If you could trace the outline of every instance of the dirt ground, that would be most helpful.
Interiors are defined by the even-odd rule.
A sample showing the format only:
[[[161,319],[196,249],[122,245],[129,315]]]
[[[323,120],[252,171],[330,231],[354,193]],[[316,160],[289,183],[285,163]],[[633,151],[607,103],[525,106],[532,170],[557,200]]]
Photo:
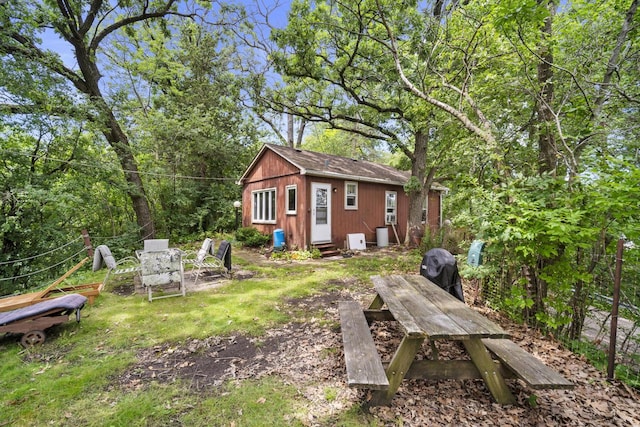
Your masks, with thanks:
[[[268,331],[264,337],[254,338],[241,335],[192,340],[179,346],[167,344],[144,350],[139,355],[139,363],[120,376],[115,385],[129,389],[143,387],[151,381],[188,380],[194,390],[203,393],[212,392],[227,380],[236,381],[273,375],[294,386],[308,403],[300,421],[309,426],[332,425],[336,415],[367,400],[367,391],[347,388],[337,305],[340,300],[356,300],[366,304],[373,296],[351,288],[348,279],[338,291],[333,283],[332,290],[310,298],[287,301],[287,309],[293,311],[304,310],[317,316],[304,323],[293,323]],[[405,380],[390,406],[370,408],[369,412],[381,425],[436,426],[462,425],[485,426],[578,426],[640,426],[640,395],[637,391],[619,383],[608,384],[604,375],[582,359],[536,331],[514,324],[487,309],[477,309],[514,335],[514,341],[574,382],[575,390],[566,391],[532,391],[518,381],[510,379],[509,384],[518,402],[514,405],[499,405],[493,402],[482,381],[445,381]],[[401,335],[392,324],[373,324],[376,344],[383,360],[389,361]],[[457,346],[439,347],[441,358],[461,350]],[[327,401],[326,389],[336,390],[335,397]]]

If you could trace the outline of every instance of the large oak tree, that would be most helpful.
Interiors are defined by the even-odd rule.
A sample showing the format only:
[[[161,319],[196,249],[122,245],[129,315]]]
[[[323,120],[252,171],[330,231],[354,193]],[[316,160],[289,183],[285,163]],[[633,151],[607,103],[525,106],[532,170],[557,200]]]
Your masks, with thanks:
[[[4,79],[1,89],[8,99],[1,110],[6,114],[48,114],[65,115],[79,121],[90,121],[104,137],[116,155],[128,185],[127,191],[142,235],[149,238],[155,234],[154,222],[138,167],[122,117],[118,117],[117,105],[110,100],[104,89],[104,75],[101,69],[101,52],[112,35],[142,23],[158,22],[162,26],[164,19],[170,16],[193,17],[195,13],[189,12],[187,6],[176,0],[146,1],[138,0],[122,0],[115,2],[96,0],[89,1],[73,0],[42,1],[37,0],[11,0],[0,3],[0,53],[3,62],[2,73],[13,73],[21,76]],[[30,81],[33,73],[36,77],[57,79],[61,88],[54,94],[36,83],[25,92],[22,84],[6,85],[7,81]],[[75,63],[71,65],[62,61],[60,51],[69,51],[73,56]],[[50,48],[57,42],[61,42],[63,47]]]

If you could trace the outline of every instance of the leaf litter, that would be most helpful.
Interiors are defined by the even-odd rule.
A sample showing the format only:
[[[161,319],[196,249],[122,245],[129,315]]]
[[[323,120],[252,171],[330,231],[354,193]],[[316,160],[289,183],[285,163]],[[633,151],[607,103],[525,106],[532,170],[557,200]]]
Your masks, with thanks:
[[[329,292],[307,298],[288,301],[285,308],[293,313],[303,312],[313,317],[268,330],[264,336],[214,336],[203,339],[190,339],[180,345],[168,343],[139,351],[137,363],[117,378],[117,386],[127,389],[143,388],[153,381],[162,382],[186,381],[194,392],[211,393],[226,382],[275,376],[296,388],[301,399],[300,410],[292,416],[305,425],[312,426],[330,425],[343,412],[363,404],[369,395],[369,391],[347,388],[337,305],[338,300],[359,300],[365,305],[370,295],[346,287],[336,290],[334,285]],[[448,381],[404,380],[390,406],[364,409],[381,425],[434,426],[467,425],[494,427],[498,421],[501,426],[640,426],[640,394],[636,390],[616,381],[609,383],[604,374],[557,342],[532,329],[514,323],[487,308],[473,307],[511,333],[515,342],[572,381],[577,386],[572,390],[531,390],[518,380],[506,380],[517,401],[515,405],[498,405],[480,380]],[[377,347],[383,361],[389,361],[402,335],[393,322],[374,323],[372,329]],[[454,344],[437,345],[440,357],[464,357],[462,348]],[[420,357],[427,357],[431,349],[426,342]]]

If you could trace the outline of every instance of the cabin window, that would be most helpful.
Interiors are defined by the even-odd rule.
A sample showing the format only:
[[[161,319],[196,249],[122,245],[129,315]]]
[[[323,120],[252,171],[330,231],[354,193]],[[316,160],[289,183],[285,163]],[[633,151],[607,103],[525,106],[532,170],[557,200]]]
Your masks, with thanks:
[[[252,192],[252,223],[276,223],[276,188],[268,188],[270,189],[261,190]]]
[[[345,182],[345,210],[358,210],[358,182]]]
[[[386,209],[385,216],[385,225],[397,224],[397,192],[393,191],[385,191],[385,205]]]
[[[286,187],[286,208],[287,206],[286,213],[288,215],[297,215],[297,185],[291,185]]]

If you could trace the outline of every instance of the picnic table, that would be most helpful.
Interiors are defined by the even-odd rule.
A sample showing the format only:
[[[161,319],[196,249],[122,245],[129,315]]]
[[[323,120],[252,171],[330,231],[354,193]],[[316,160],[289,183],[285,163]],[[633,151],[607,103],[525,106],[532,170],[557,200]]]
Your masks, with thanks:
[[[516,401],[505,380],[509,378],[520,378],[532,388],[570,389],[574,385],[529,353],[510,340],[510,335],[499,326],[466,305],[421,275],[392,275],[387,277],[373,276],[372,280],[377,294],[368,308],[364,309],[356,301],[341,301],[339,306],[348,384],[352,387],[374,389],[369,405],[389,405],[404,378],[437,380],[462,379],[482,379],[497,403],[510,405]],[[377,350],[368,324],[374,321],[397,321],[403,332],[402,339],[389,364],[383,364]],[[437,341],[451,341],[461,343],[469,357],[461,360],[440,360],[436,345]],[[426,340],[431,345],[430,358],[416,359]]]

